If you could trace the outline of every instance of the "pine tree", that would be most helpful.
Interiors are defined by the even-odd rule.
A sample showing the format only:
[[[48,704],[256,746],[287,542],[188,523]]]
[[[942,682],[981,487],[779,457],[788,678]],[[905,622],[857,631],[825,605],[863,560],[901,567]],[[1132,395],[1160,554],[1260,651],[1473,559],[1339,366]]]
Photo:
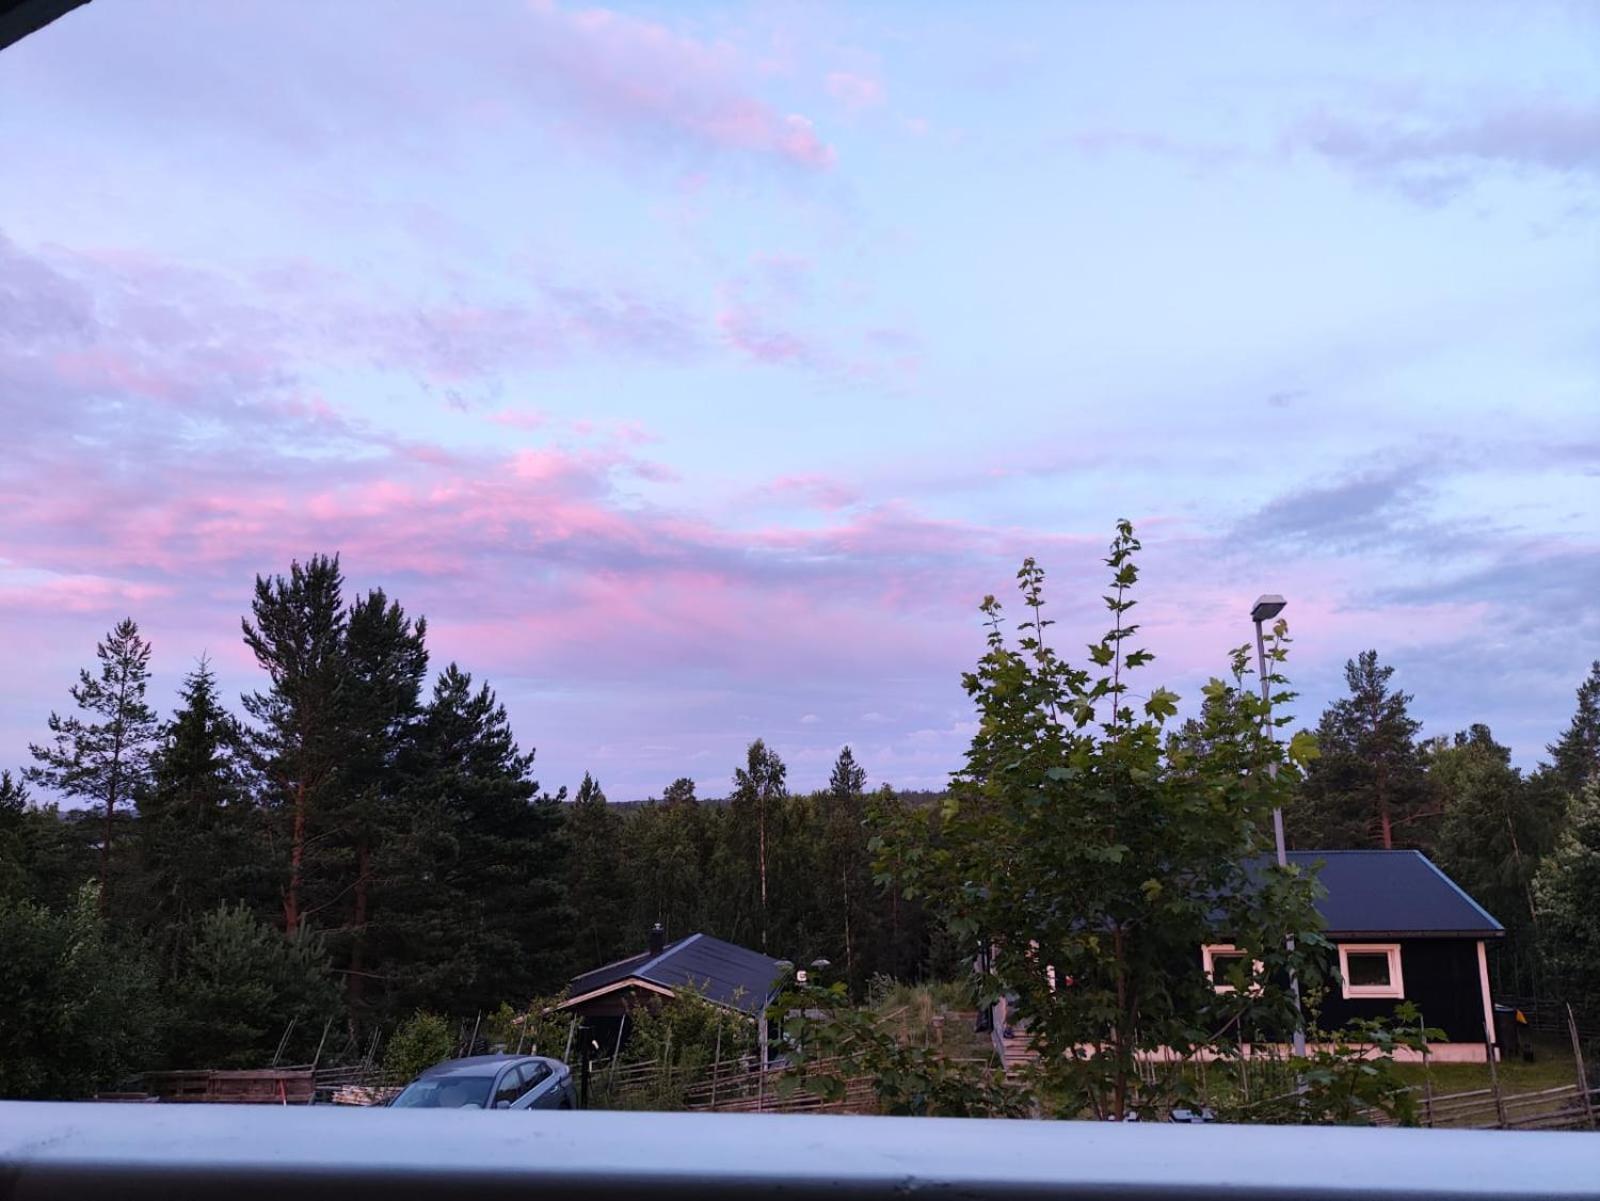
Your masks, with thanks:
[[[1426,849],[1429,841],[1428,821],[1439,812],[1430,794],[1416,737],[1421,724],[1409,715],[1410,694],[1389,690],[1393,667],[1380,665],[1375,651],[1368,650],[1346,664],[1345,674],[1350,695],[1331,704],[1322,716],[1316,737],[1321,756],[1311,763],[1298,804],[1287,816],[1287,833],[1293,846],[1303,849],[1344,849],[1375,845],[1387,849],[1395,847],[1397,827],[1401,844]]]
[[[662,804],[667,807],[680,806],[692,806],[697,804],[695,781],[687,777],[679,777],[666,787],[662,796]]]
[[[0,902],[15,898],[19,899],[28,896],[27,830],[29,806],[29,794],[25,784],[7,769],[0,772]]]
[[[245,732],[237,719],[223,707],[209,662],[203,658],[182,684],[182,705],[165,728],[163,744],[154,757],[152,785],[139,797],[139,835],[143,864],[154,895],[153,923],[168,943],[168,960],[190,923],[225,900],[246,899],[260,908],[269,882],[265,874],[266,845],[251,793]]]
[[[79,710],[89,717],[49,715],[53,746],[30,745],[30,751],[40,765],[27,770],[28,779],[68,796],[84,799],[101,808],[103,833],[100,846],[99,903],[105,912],[111,904],[111,875],[118,803],[135,795],[148,779],[150,759],[160,733],[157,718],[144,699],[148,685],[151,648],[131,617],[120,622],[96,647],[100,667],[97,679],[85,668],[70,693]]]
[[[761,950],[767,950],[769,918],[769,857],[768,838],[770,813],[787,794],[786,767],[781,758],[758,738],[748,746],[746,766],[736,769],[730,807],[736,826],[754,830],[754,847],[758,889],[757,903],[759,944]]]
[[[1580,792],[1588,781],[1600,774],[1600,659],[1592,663],[1590,674],[1577,689],[1575,713],[1566,731],[1547,748],[1552,756],[1551,771],[1565,792],[1573,794]]]
[[[307,858],[328,834],[322,827],[322,806],[329,798],[344,751],[340,706],[345,670],[344,640],[346,625],[339,560],[318,555],[304,565],[293,563],[288,577],[256,578],[251,619],[242,620],[243,638],[270,679],[268,691],[245,696],[244,707],[259,726],[254,733],[255,751],[265,771],[269,809],[277,827],[275,841],[283,848],[282,921],[285,932],[298,929],[307,916],[306,895]]]

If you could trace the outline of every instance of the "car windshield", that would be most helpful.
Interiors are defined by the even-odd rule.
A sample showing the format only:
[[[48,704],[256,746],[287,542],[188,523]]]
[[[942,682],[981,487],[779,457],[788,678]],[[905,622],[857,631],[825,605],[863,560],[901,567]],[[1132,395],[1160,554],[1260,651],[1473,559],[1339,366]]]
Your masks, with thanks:
[[[440,1108],[485,1107],[493,1081],[493,1075],[476,1076],[452,1076],[417,1080],[402,1091],[393,1103],[394,1107]]]

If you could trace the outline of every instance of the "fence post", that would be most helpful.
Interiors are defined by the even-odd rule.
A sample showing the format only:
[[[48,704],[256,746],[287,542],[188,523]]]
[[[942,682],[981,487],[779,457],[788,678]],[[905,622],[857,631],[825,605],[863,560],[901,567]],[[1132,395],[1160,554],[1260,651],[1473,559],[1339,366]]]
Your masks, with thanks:
[[[1488,1025],[1488,1015],[1486,1015],[1486,1059],[1488,1064],[1491,1085],[1496,1111],[1498,1128],[1506,1129],[1508,1120],[1503,1097],[1498,1080],[1496,1057],[1496,1047],[1492,1027]]]
[[[580,1069],[580,1100],[579,1109],[588,1111],[590,1098],[590,1081],[591,1067],[590,1048],[586,1046],[582,1048],[582,1055]]]
[[[1423,1038],[1424,1096],[1425,1126],[1432,1128],[1434,1124],[1433,1105],[1433,1092],[1431,1084],[1431,1048],[1426,1039],[1423,1019],[1419,1013],[1418,1023],[1419,1027],[1419,1033]]]
[[[1577,1079],[1588,1129],[1596,1130],[1596,1118],[1592,1096],[1589,1090],[1582,1050],[1581,1041],[1571,1006],[1569,1002],[1565,1007],[1574,1056]]]

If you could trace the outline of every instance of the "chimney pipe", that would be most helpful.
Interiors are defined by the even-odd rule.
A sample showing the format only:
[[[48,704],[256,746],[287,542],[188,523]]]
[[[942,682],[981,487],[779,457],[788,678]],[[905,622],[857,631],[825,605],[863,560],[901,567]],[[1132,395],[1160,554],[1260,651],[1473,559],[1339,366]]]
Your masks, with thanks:
[[[657,956],[663,952],[665,943],[665,931],[663,925],[657,921],[650,930],[648,947],[650,956]]]

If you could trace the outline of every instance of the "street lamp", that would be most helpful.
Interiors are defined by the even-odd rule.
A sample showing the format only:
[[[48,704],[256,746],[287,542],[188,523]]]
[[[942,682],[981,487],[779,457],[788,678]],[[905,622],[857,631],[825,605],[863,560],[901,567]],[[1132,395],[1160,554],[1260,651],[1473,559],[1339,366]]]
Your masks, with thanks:
[[[1251,608],[1251,618],[1255,626],[1261,694],[1265,710],[1264,720],[1269,741],[1275,745],[1275,726],[1272,719],[1270,682],[1264,643],[1264,625],[1282,612],[1287,602],[1281,595],[1267,594],[1259,597]],[[1291,971],[1290,982],[1296,1010],[1296,1024],[1293,1036],[1293,1051],[1296,1056],[1303,1057],[1306,1049],[1297,972]],[[1280,868],[1287,867],[1286,845],[1282,809],[1275,805],[1273,815],[1276,858]],[[1269,778],[1276,780],[1277,764],[1275,756],[1268,764]],[[1287,949],[1292,955],[1296,946],[1291,934],[1287,940]]]

